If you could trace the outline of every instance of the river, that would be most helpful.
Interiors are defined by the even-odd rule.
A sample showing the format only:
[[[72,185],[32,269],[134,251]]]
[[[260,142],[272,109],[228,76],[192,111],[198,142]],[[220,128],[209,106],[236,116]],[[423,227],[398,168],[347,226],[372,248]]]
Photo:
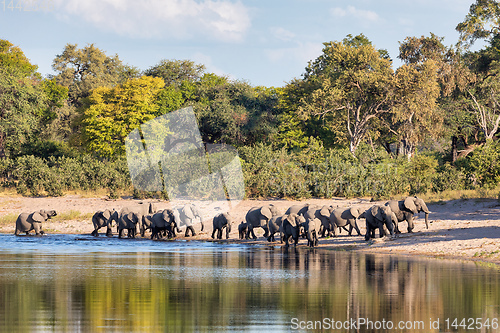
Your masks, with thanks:
[[[363,332],[369,331],[386,332],[498,332],[500,313],[500,271],[498,266],[438,259],[361,254],[355,252],[302,249],[284,251],[281,247],[252,246],[190,241],[153,241],[70,235],[56,235],[16,237],[12,235],[0,235],[0,331],[5,332],[280,332],[300,331]]]

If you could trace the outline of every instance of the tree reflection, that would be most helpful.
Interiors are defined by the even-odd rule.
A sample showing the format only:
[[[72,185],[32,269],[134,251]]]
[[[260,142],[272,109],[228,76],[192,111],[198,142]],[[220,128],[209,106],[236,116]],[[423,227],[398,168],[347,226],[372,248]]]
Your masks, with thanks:
[[[30,331],[40,328],[57,331],[166,331],[202,331],[216,327],[219,332],[225,327],[240,330],[252,324],[275,325],[288,329],[292,318],[315,321],[330,318],[343,321],[363,317],[371,320],[412,321],[423,321],[427,324],[431,318],[499,318],[500,274],[498,270],[479,267],[472,263],[458,263],[446,261],[405,258],[382,255],[364,255],[348,252],[324,251],[299,248],[281,249],[248,247],[237,251],[204,251],[200,252],[174,251],[167,253],[99,253],[83,255],[4,254],[0,255],[0,326],[3,331]]]

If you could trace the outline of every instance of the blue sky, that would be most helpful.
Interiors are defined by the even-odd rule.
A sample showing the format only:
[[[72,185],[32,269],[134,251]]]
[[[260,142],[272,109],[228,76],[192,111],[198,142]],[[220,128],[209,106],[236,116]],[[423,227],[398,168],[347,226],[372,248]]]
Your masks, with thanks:
[[[126,63],[143,70],[153,66],[163,59],[189,59],[205,65],[208,71],[235,79],[244,80],[255,86],[259,85],[280,87],[303,73],[308,61],[313,60],[321,54],[323,42],[341,40],[348,34],[356,35],[363,32],[378,48],[388,49],[396,68],[399,43],[409,36],[429,36],[430,32],[445,38],[445,45],[456,44],[458,37],[455,28],[465,17],[473,0],[356,0],[352,1],[302,0],[217,0],[146,0],[0,0],[0,39],[6,39],[22,49],[30,60],[39,66],[39,71],[44,75],[52,73],[52,61],[56,55],[61,53],[67,43],[77,44],[81,47],[93,43],[109,55],[117,54]]]

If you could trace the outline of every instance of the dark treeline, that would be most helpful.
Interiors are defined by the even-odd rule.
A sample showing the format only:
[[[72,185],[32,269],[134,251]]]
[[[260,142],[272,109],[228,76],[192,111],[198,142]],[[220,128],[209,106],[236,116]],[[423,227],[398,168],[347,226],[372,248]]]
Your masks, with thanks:
[[[256,86],[207,72],[204,66],[188,60],[164,60],[144,71],[123,63],[117,55],[111,57],[91,44],[81,48],[69,43],[53,61],[54,76],[43,78],[19,48],[9,41],[0,39],[0,186],[15,189],[23,195],[62,195],[64,191],[108,189],[112,197],[126,192],[144,196],[131,188],[125,156],[124,141],[127,135],[142,123],[183,107],[192,106],[198,121],[203,141],[209,143],[225,143],[236,147],[242,159],[247,196],[327,197],[332,196],[384,196],[496,187],[500,182],[500,145],[498,141],[500,117],[500,81],[497,75],[500,70],[500,5],[494,0],[476,0],[463,22],[456,25],[461,39],[453,46],[445,46],[443,38],[433,35],[407,38],[401,42],[399,55],[402,65],[395,70],[388,51],[377,49],[365,35],[348,35],[343,40],[324,43],[323,54],[308,63],[300,77],[279,88]],[[472,52],[470,48],[478,40],[485,41],[483,49]]]

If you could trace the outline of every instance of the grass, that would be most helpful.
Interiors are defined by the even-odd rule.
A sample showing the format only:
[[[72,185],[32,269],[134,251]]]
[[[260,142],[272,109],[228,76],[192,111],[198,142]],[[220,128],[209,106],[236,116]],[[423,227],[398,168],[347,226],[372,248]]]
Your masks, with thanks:
[[[60,221],[73,220],[82,220],[91,219],[93,215],[93,213],[88,213],[82,214],[82,213],[78,211],[70,210],[71,211],[61,213],[51,218],[53,221],[62,222]]]
[[[19,214],[15,213],[11,213],[3,216],[0,216],[0,225],[5,226],[3,225],[8,225],[15,224],[17,218]]]
[[[494,189],[487,189],[481,188],[473,190],[463,190],[445,191],[438,193],[432,193],[420,194],[417,195],[429,203],[438,203],[443,201],[463,199],[498,199],[500,202],[500,188],[498,187]]]

